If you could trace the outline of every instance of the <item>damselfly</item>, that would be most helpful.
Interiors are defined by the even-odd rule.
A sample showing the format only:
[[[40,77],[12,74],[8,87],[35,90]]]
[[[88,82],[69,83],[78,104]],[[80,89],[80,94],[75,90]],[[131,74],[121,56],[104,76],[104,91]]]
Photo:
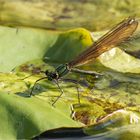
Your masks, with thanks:
[[[36,83],[41,80],[46,79],[46,78],[51,81],[54,80],[61,92],[60,96],[53,102],[53,106],[55,104],[58,99],[62,96],[63,92],[58,83],[58,80],[70,72],[75,72],[87,74],[91,75],[96,73],[91,71],[87,71],[76,69],[75,67],[86,64],[87,63],[95,59],[101,55],[103,53],[111,49],[117,45],[128,39],[135,31],[136,30],[138,25],[138,21],[134,18],[128,17],[130,18],[125,19],[118,24],[108,32],[91,45],[91,46],[76,57],[76,58],[69,62],[68,63],[59,65],[55,70],[56,71],[49,71],[47,70],[44,72],[46,76],[42,78],[37,80],[32,88],[30,95],[30,97],[33,93],[33,90]]]

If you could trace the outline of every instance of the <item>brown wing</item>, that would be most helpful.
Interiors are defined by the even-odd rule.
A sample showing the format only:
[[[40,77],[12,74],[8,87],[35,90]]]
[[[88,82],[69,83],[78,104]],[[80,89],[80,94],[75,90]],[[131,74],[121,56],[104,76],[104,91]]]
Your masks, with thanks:
[[[127,39],[133,34],[136,29],[138,25],[138,21],[135,20],[135,18],[127,18],[118,24],[108,32],[104,35],[96,42],[78,56],[72,61],[68,63],[69,67],[71,68],[76,66],[85,64],[101,55],[103,53],[109,50],[114,47],[118,44]]]

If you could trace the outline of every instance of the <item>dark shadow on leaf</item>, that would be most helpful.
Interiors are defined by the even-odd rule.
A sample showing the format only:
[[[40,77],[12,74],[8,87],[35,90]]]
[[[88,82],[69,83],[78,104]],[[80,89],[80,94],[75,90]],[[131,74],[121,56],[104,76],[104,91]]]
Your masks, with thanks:
[[[37,83],[34,88],[32,96],[37,95],[38,95],[43,92],[48,90],[46,89],[48,88],[46,88],[41,84]],[[26,91],[14,93],[17,94],[18,96],[27,97],[32,97],[30,95],[32,88],[33,87],[27,87],[28,89]],[[52,88],[51,90],[53,90]]]
[[[49,139],[53,139],[64,138],[62,139],[67,138],[78,138],[82,137],[83,138],[84,136],[88,136],[84,133],[83,128],[60,128],[58,129],[50,130],[43,133],[38,136],[34,137],[33,140]]]
[[[30,97],[29,93],[25,92],[18,92],[14,94],[17,94],[15,95],[21,96],[26,98],[30,98]]]
[[[88,46],[81,41],[86,40],[84,39],[89,38],[90,35],[88,31],[84,29],[81,28],[79,29],[72,31],[64,33],[61,33],[58,38],[54,45],[49,48],[45,54],[43,58],[45,58],[44,61],[48,63],[48,61],[50,61],[56,63],[66,63],[70,61],[74,58],[81,52],[84,50],[85,50],[85,46]]]

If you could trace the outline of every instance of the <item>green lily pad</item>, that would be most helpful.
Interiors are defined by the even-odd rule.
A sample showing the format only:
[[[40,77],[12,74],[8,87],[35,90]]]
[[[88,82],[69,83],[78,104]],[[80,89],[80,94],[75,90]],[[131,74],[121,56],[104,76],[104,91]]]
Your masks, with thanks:
[[[53,83],[50,83],[48,87],[51,89],[49,93],[46,96],[42,94],[43,95],[38,95],[30,97],[29,96],[30,91],[27,90],[29,90],[28,86],[28,82],[20,79],[22,77],[14,75],[16,74],[1,73],[0,76],[1,81],[0,84],[1,85],[0,92],[0,96],[1,104],[0,102],[1,113],[1,117],[2,123],[0,124],[4,127],[1,127],[1,131],[0,136],[1,138],[14,139],[16,138],[19,139],[31,138],[47,130],[63,127],[79,127],[84,125],[80,124],[82,123],[76,122],[70,118],[71,111],[70,107],[70,103],[64,102],[65,101],[58,102],[57,106],[56,107],[52,106],[53,101],[56,97],[55,96],[60,94],[59,92]],[[35,80],[35,78],[30,79],[33,83],[37,78],[37,76]],[[36,90],[39,91],[39,89]],[[42,98],[45,97],[47,98]]]
[[[54,96],[59,96],[60,92],[54,83],[50,82],[45,82],[47,83],[43,90],[46,91],[46,88],[49,88],[50,93],[44,98],[42,98],[46,95],[40,95],[33,97],[29,97],[30,92],[30,88],[38,78],[43,75],[36,76],[36,75],[28,79],[22,80],[25,76],[30,74],[30,71],[28,71],[28,67],[23,67],[23,64],[19,72],[13,73],[0,73],[0,84],[1,110],[3,115],[1,115],[2,124],[0,137],[9,139],[10,138],[31,138],[39,134],[44,131],[56,128],[63,127],[79,127],[83,126],[82,124],[73,120],[70,116],[71,112],[70,108],[71,104],[71,100],[69,96],[69,103],[65,102],[67,101],[58,102],[56,109],[52,105],[53,101],[56,97]],[[79,44],[79,47],[83,45],[83,48],[89,44],[92,40],[90,36],[90,32],[83,29],[78,29],[63,33],[31,29],[19,28],[18,29],[6,27],[1,27],[1,36],[2,36],[0,40],[1,44],[1,49],[6,53],[1,54],[1,64],[3,64],[1,67],[1,71],[9,71],[18,65],[23,63],[27,61],[35,60],[35,66],[38,64],[41,65],[42,61],[40,61],[48,50],[49,51],[54,45],[57,46],[56,42],[60,39],[65,40],[65,44],[71,44],[73,47]],[[77,102],[77,97],[76,88],[71,89],[71,85],[69,85],[68,92],[73,91],[76,98],[74,102],[78,103]],[[28,63],[29,68],[32,67],[32,63]],[[47,68],[53,69],[48,64]],[[66,40],[69,36],[68,43]],[[82,39],[79,42],[79,37]],[[65,61],[68,61],[68,56]],[[10,121],[10,123],[7,123],[7,120]],[[67,86],[65,83],[63,87]],[[47,41],[44,40],[48,37]],[[54,119],[51,118],[55,115]],[[82,37],[86,35],[83,39]],[[36,60],[40,58],[37,62]],[[29,105],[31,107],[26,107]],[[73,56],[75,55],[73,52]],[[39,91],[39,89],[36,90]]]
[[[48,32],[42,31],[44,30],[39,30],[23,28],[19,27],[20,28],[16,28],[2,27],[1,25],[0,30],[0,34],[1,38],[0,39],[1,45],[0,50],[1,48],[1,54],[3,51],[3,55],[0,55],[0,61],[1,65],[0,70],[2,72],[8,72],[10,71],[17,66],[30,60],[42,58],[47,47],[47,46],[51,46],[56,40],[58,35],[57,34],[57,33]],[[30,54],[32,51],[32,55]],[[39,46],[41,47],[38,47]]]
[[[17,28],[1,27],[0,47],[1,51],[0,59],[1,63],[0,84],[0,98],[1,102],[0,106],[2,113],[0,121],[2,120],[1,125],[0,138],[11,139],[32,138],[48,130],[64,127],[83,127],[84,131],[86,125],[96,126],[97,122],[103,124],[102,119],[120,109],[130,111],[136,111],[139,115],[139,99],[140,83],[139,59],[133,57],[118,49],[114,49],[101,55],[99,59],[88,65],[80,67],[78,69],[91,70],[101,73],[102,76],[97,75],[93,76],[70,73],[61,80],[59,82],[60,87],[63,89],[64,93],[56,103],[54,108],[52,105],[60,94],[60,90],[54,82],[47,79],[47,78],[37,83],[33,91],[33,96],[29,97],[30,94],[35,81],[45,76],[45,74],[39,72],[44,70],[54,71],[58,64],[65,63],[71,60],[79,53],[88,47],[93,41],[92,37],[89,31],[81,28],[63,32],[49,31],[36,29],[24,28],[20,27],[17,31]],[[103,133],[103,131],[94,131],[91,133],[85,131],[88,135]],[[77,96],[77,87],[80,94],[80,105]],[[113,127],[112,130],[116,128],[121,129],[122,126],[117,124],[118,125]],[[112,136],[120,135],[115,130]],[[132,64],[125,63],[123,59],[124,58]],[[65,79],[72,79],[74,82],[69,82]],[[24,78],[30,75],[32,73],[32,77]],[[127,127],[127,122],[122,124]],[[112,119],[116,121],[116,117]],[[140,130],[138,126],[136,130]],[[13,72],[9,71],[13,69]]]

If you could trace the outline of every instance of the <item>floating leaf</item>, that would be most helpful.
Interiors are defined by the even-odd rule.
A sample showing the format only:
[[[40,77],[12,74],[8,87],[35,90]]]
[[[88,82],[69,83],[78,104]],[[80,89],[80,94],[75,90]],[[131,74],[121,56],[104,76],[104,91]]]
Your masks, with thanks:
[[[70,73],[63,79],[59,81],[59,83],[64,92],[61,98],[56,102],[55,107],[51,106],[60,94],[60,92],[54,82],[46,79],[37,83],[33,91],[33,97],[28,97],[36,80],[45,76],[46,75],[39,73],[46,70],[53,71],[58,64],[67,62],[89,46],[93,41],[90,32],[81,28],[63,32],[57,32],[26,28],[20,27],[18,31],[14,28],[5,27],[1,27],[0,49],[6,53],[1,52],[0,58],[1,64],[1,70],[9,73],[0,73],[0,98],[1,102],[0,107],[2,112],[1,119],[1,132],[0,137],[3,139],[32,138],[46,131],[63,127],[83,127],[83,132],[87,124],[94,128],[99,123],[104,126],[107,122],[101,121],[121,109],[133,113],[137,112],[139,117],[139,90],[140,92],[139,60],[127,54],[119,49],[115,49],[105,53],[97,60],[86,66],[79,67],[80,69],[91,70],[101,73],[102,76],[97,75],[93,76]],[[116,128],[121,130],[121,135],[126,136],[126,132],[122,126],[126,127],[129,126],[127,130],[131,129],[131,125],[124,120],[122,120],[122,125],[118,125],[113,127],[109,137],[118,136],[119,139],[120,134],[115,131]],[[88,130],[86,134],[102,135],[104,131],[94,131],[90,134]],[[80,104],[78,104],[77,91],[77,87],[80,94]],[[117,121],[118,115],[112,118]],[[136,127],[139,131],[139,125],[135,124]],[[70,83],[65,79],[72,79]],[[31,74],[33,74],[31,77],[25,78]],[[122,58],[129,61],[126,63]],[[21,50],[20,46],[25,46]],[[8,72],[14,68],[13,72]],[[129,113],[125,115],[128,116]]]

